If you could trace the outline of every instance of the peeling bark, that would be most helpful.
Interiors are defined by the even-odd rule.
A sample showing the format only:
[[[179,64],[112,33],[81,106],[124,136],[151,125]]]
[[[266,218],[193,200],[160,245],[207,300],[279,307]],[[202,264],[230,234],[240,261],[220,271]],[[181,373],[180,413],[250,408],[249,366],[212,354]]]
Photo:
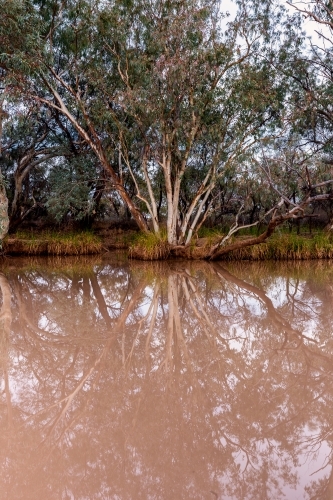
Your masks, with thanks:
[[[8,232],[9,227],[8,204],[8,200],[4,183],[4,179],[0,170],[0,251],[2,248],[2,243],[4,238]],[[2,119],[8,115],[2,110],[0,106],[0,159],[2,154]]]

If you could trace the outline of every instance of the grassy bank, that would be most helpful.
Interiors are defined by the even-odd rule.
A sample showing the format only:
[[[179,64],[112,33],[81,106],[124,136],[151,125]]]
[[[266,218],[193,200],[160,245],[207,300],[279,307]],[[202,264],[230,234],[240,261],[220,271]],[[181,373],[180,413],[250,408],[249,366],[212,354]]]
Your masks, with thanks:
[[[224,256],[224,260],[251,260],[255,261],[270,260],[298,260],[321,259],[329,259],[333,258],[333,237],[323,232],[319,232],[311,236],[303,236],[292,233],[277,233],[272,236],[265,242],[258,245],[237,250],[230,253]]]
[[[170,249],[169,245],[167,241],[167,236],[166,232],[162,232],[158,234],[152,233],[144,234],[146,233],[138,233],[134,238],[129,247],[129,257],[133,259],[146,260],[146,261],[153,260],[164,260],[168,258],[170,254]]]
[[[76,256],[102,253],[108,250],[114,251],[115,248],[127,249],[130,258],[144,260],[165,260],[171,257],[177,257],[177,253],[173,251],[168,244],[166,235],[163,231],[160,235],[133,233],[124,231],[120,233],[110,231],[104,235],[97,236],[91,232],[49,232],[39,233],[19,232],[12,236],[7,237],[4,242],[4,252],[10,255],[26,255],[30,256],[43,255],[52,255],[56,256],[69,255]],[[279,260],[333,259],[333,237],[320,230],[312,235],[298,235],[294,233],[279,231],[265,242],[258,245],[239,249],[224,255],[222,260],[249,260],[254,261]],[[197,260],[205,258],[211,247],[222,236],[218,232],[205,230],[185,251],[178,254],[179,257]],[[244,235],[237,238],[246,239],[250,235]],[[236,242],[236,237],[229,243]]]
[[[30,256],[37,255],[85,255],[102,253],[103,247],[102,240],[91,232],[44,232],[36,234],[32,232],[19,232],[12,236],[8,236],[4,241],[3,246],[5,253],[16,255],[26,255]]]
[[[229,253],[220,258],[222,260],[249,260],[253,261],[276,260],[299,260],[322,259],[329,259],[333,258],[333,237],[322,231],[310,235],[298,235],[294,233],[284,232],[278,232],[272,236],[265,242],[258,245],[242,248]],[[129,257],[144,260],[154,260],[163,259],[173,256],[197,260],[204,259],[209,253],[210,248],[220,239],[222,235],[215,231],[206,231],[188,247],[185,252],[181,250],[179,253],[172,251],[167,243],[166,235],[157,236],[152,234],[148,235],[139,235],[134,241],[129,250]],[[238,238],[244,240],[250,236],[238,236]],[[237,242],[237,238],[233,238],[229,243],[233,243]]]

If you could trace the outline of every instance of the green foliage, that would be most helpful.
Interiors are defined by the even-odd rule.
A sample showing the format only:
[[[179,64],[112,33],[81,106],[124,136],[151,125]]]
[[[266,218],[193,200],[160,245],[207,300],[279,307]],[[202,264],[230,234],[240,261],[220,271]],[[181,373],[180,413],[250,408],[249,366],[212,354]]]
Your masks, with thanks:
[[[81,157],[81,158],[56,165],[52,169],[49,176],[49,181],[50,191],[46,205],[49,213],[58,222],[68,219],[80,220],[92,214],[94,210],[94,202],[91,196],[91,191],[90,184],[95,173],[90,163]]]
[[[24,0],[0,0],[1,23],[0,24],[0,67],[10,73],[9,77],[12,82],[21,86],[24,76],[33,74],[38,68],[41,62],[40,49],[43,45],[40,36],[43,24],[43,20],[38,15],[31,2]]]

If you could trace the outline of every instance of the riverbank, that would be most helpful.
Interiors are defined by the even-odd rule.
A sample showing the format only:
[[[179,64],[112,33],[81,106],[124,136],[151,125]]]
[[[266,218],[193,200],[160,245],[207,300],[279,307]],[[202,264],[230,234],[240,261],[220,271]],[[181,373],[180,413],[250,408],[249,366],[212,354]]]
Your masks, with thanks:
[[[24,255],[28,256],[45,255],[87,255],[98,254],[107,251],[103,246],[103,242],[100,237],[90,232],[77,232],[73,233],[67,232],[62,233],[45,231],[40,233],[28,232],[19,232],[13,235],[8,235],[3,242],[3,252],[8,255]]]
[[[271,237],[261,244],[243,248],[234,251],[229,254],[224,255],[222,260],[247,260],[254,261],[277,260],[300,260],[323,259],[333,259],[333,237],[322,231],[309,235],[298,235],[294,233],[275,233]]]
[[[42,255],[86,255],[101,254],[121,249],[127,252],[130,258],[145,260],[164,260],[168,258],[186,258],[192,260],[203,260],[220,235],[215,234],[196,239],[185,251],[170,250],[163,238],[150,237],[146,240],[136,232],[131,230],[111,229],[103,232],[56,232],[48,231],[36,233],[32,232],[20,232],[6,237],[3,243],[3,252],[8,255],[25,255],[29,256]],[[311,234],[298,235],[294,233],[278,232],[261,244],[235,250],[223,256],[220,260],[249,260],[253,261],[276,260],[295,260],[328,259],[333,258],[333,237],[322,231]],[[248,238],[250,236],[241,236],[233,239],[231,243]]]

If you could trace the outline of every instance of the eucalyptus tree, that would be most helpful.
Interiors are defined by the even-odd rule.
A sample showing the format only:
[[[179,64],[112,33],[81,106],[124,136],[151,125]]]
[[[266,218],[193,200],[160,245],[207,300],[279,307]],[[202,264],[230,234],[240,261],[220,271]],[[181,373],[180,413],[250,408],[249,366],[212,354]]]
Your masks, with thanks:
[[[127,121],[119,120],[119,143],[124,164],[131,173],[137,190],[137,197],[141,199],[150,215],[153,230],[158,233],[161,228],[155,184],[156,175],[162,173],[165,192],[165,214],[169,245],[189,245],[196,228],[208,215],[214,199],[214,190],[230,170],[239,176],[247,154],[267,130],[277,119],[282,107],[284,83],[268,59],[274,58],[271,22],[278,22],[265,2],[239,3],[237,16],[232,22],[220,14],[220,4],[212,2],[190,2],[135,2],[131,8],[120,3],[114,9],[104,9],[100,15],[99,30],[108,64],[115,64],[122,86],[116,95],[117,106],[127,115],[131,116],[130,129]],[[131,169],[131,140],[127,138],[133,133],[133,125],[141,142],[138,152],[140,170]],[[111,99],[107,81],[101,73],[105,94]]]
[[[28,75],[34,71],[38,62],[37,52],[39,44],[39,24],[33,8],[28,2],[3,0],[0,5],[1,9],[0,36],[0,151],[0,158],[2,157],[1,138],[4,119],[8,119],[8,113],[5,108],[9,96],[16,92],[22,85]],[[8,201],[4,179],[0,171],[0,243],[8,231],[9,224],[8,207]]]
[[[306,144],[310,144],[318,149],[321,153],[326,172],[326,192],[331,192],[333,157],[332,153],[333,135],[333,111],[332,102],[333,80],[332,76],[333,66],[332,61],[333,39],[333,6],[331,1],[324,2],[320,0],[303,0],[298,2],[288,2],[293,9],[301,14],[307,20],[308,24],[313,30],[313,34],[310,40],[307,52],[299,55],[294,62],[295,71],[293,75],[296,85],[297,100],[295,108],[297,112],[295,121],[305,140]],[[329,227],[333,226],[331,219]]]
[[[17,103],[11,103],[11,115],[3,130],[3,155],[0,165],[7,182],[9,195],[9,211],[10,221],[9,230],[13,231],[28,217],[36,217],[37,213],[47,214],[54,218],[56,222],[61,222],[69,218],[76,219],[83,219],[97,210],[105,188],[105,180],[95,156],[73,128],[62,117],[54,111],[32,102],[21,106]]]
[[[40,205],[41,197],[40,191],[45,189],[45,183],[44,179],[46,171],[50,166],[52,159],[67,153],[66,148],[55,142],[50,129],[50,117],[47,117],[47,113],[42,114],[33,102],[28,108],[27,104],[20,110],[18,105],[11,103],[11,119],[7,120],[3,133],[3,155],[0,165],[9,186],[9,204],[10,230],[14,229],[32,212]]]
[[[65,117],[95,154],[116,191],[142,230],[147,230],[147,225],[144,217],[133,201],[126,186],[118,162],[118,156],[115,152],[118,139],[118,134],[115,120],[110,107],[112,103],[105,96],[96,79],[96,75],[101,72],[103,64],[103,54],[98,39],[98,29],[97,25],[100,9],[98,2],[68,2],[64,7],[56,2],[35,2],[36,8],[41,19],[41,27],[40,36],[43,43],[43,50],[40,54],[41,65],[34,78],[30,91],[31,97],[56,111]],[[115,78],[109,88],[109,92],[116,93],[119,78]],[[113,74],[113,67],[103,65],[103,72]]]
[[[14,44],[8,34],[14,31],[10,24],[5,29],[5,37],[1,38],[1,64],[10,70],[11,85],[25,96],[61,115],[93,152],[121,201],[125,204],[141,230],[159,232],[166,223],[170,248],[187,248],[195,233],[214,208],[222,186],[230,179],[238,191],[235,196],[232,211],[236,218],[228,235],[212,250],[211,258],[220,253],[233,233],[240,228],[239,217],[247,201],[253,194],[252,169],[258,158],[254,148],[277,131],[282,135],[285,116],[284,102],[290,80],[290,73],[276,69],[281,61],[288,65],[288,56],[300,48],[297,23],[283,21],[283,12],[271,1],[237,2],[238,10],[234,20],[222,13],[219,1],[168,1],[102,2],[90,0],[62,4],[52,1],[23,2],[15,0],[18,12],[12,15],[16,30],[24,18],[28,40],[27,50],[23,49],[22,34]],[[272,197],[273,203],[262,217],[269,226],[256,240],[249,240],[246,244],[260,243],[284,220],[302,215],[303,207],[286,204],[285,193],[278,199]],[[12,2],[2,0],[2,7],[9,9]],[[273,190],[273,183],[268,179],[268,189]],[[16,51],[15,43],[21,43]]]
[[[8,210],[8,200],[5,187],[4,180],[3,176],[0,170],[0,246],[3,239],[7,233],[9,225]],[[2,136],[3,120],[7,115],[0,104],[0,160],[2,157]]]
[[[332,157],[331,153],[333,138],[333,112],[332,101],[333,79],[332,75],[333,65],[332,61],[333,41],[333,6],[331,1],[324,2],[320,0],[302,0],[298,2],[288,2],[293,9],[302,14],[314,31],[313,36],[309,39],[307,50],[297,55],[293,61],[293,79],[295,83],[294,88],[294,102],[295,112],[294,123],[303,134],[308,143],[317,146],[326,156],[326,160]]]
[[[214,189],[227,170],[235,169],[251,146],[258,141],[264,128],[275,120],[281,108],[283,97],[281,78],[274,72],[272,64],[273,24],[275,29],[279,19],[271,13],[268,2],[238,2],[238,13],[232,22],[220,13],[220,4],[216,2],[175,2],[69,2],[64,6],[51,2],[35,2],[35,17],[40,19],[38,56],[34,55],[36,70],[28,82],[28,95],[63,114],[91,148],[111,178],[115,188],[142,230],[149,230],[143,212],[149,212],[154,232],[161,230],[155,179],[162,177],[168,240],[171,245],[188,244],[197,226],[209,211]],[[137,204],[129,195],[123,180],[123,172],[131,175],[136,190]],[[191,189],[192,178],[196,185]]]

